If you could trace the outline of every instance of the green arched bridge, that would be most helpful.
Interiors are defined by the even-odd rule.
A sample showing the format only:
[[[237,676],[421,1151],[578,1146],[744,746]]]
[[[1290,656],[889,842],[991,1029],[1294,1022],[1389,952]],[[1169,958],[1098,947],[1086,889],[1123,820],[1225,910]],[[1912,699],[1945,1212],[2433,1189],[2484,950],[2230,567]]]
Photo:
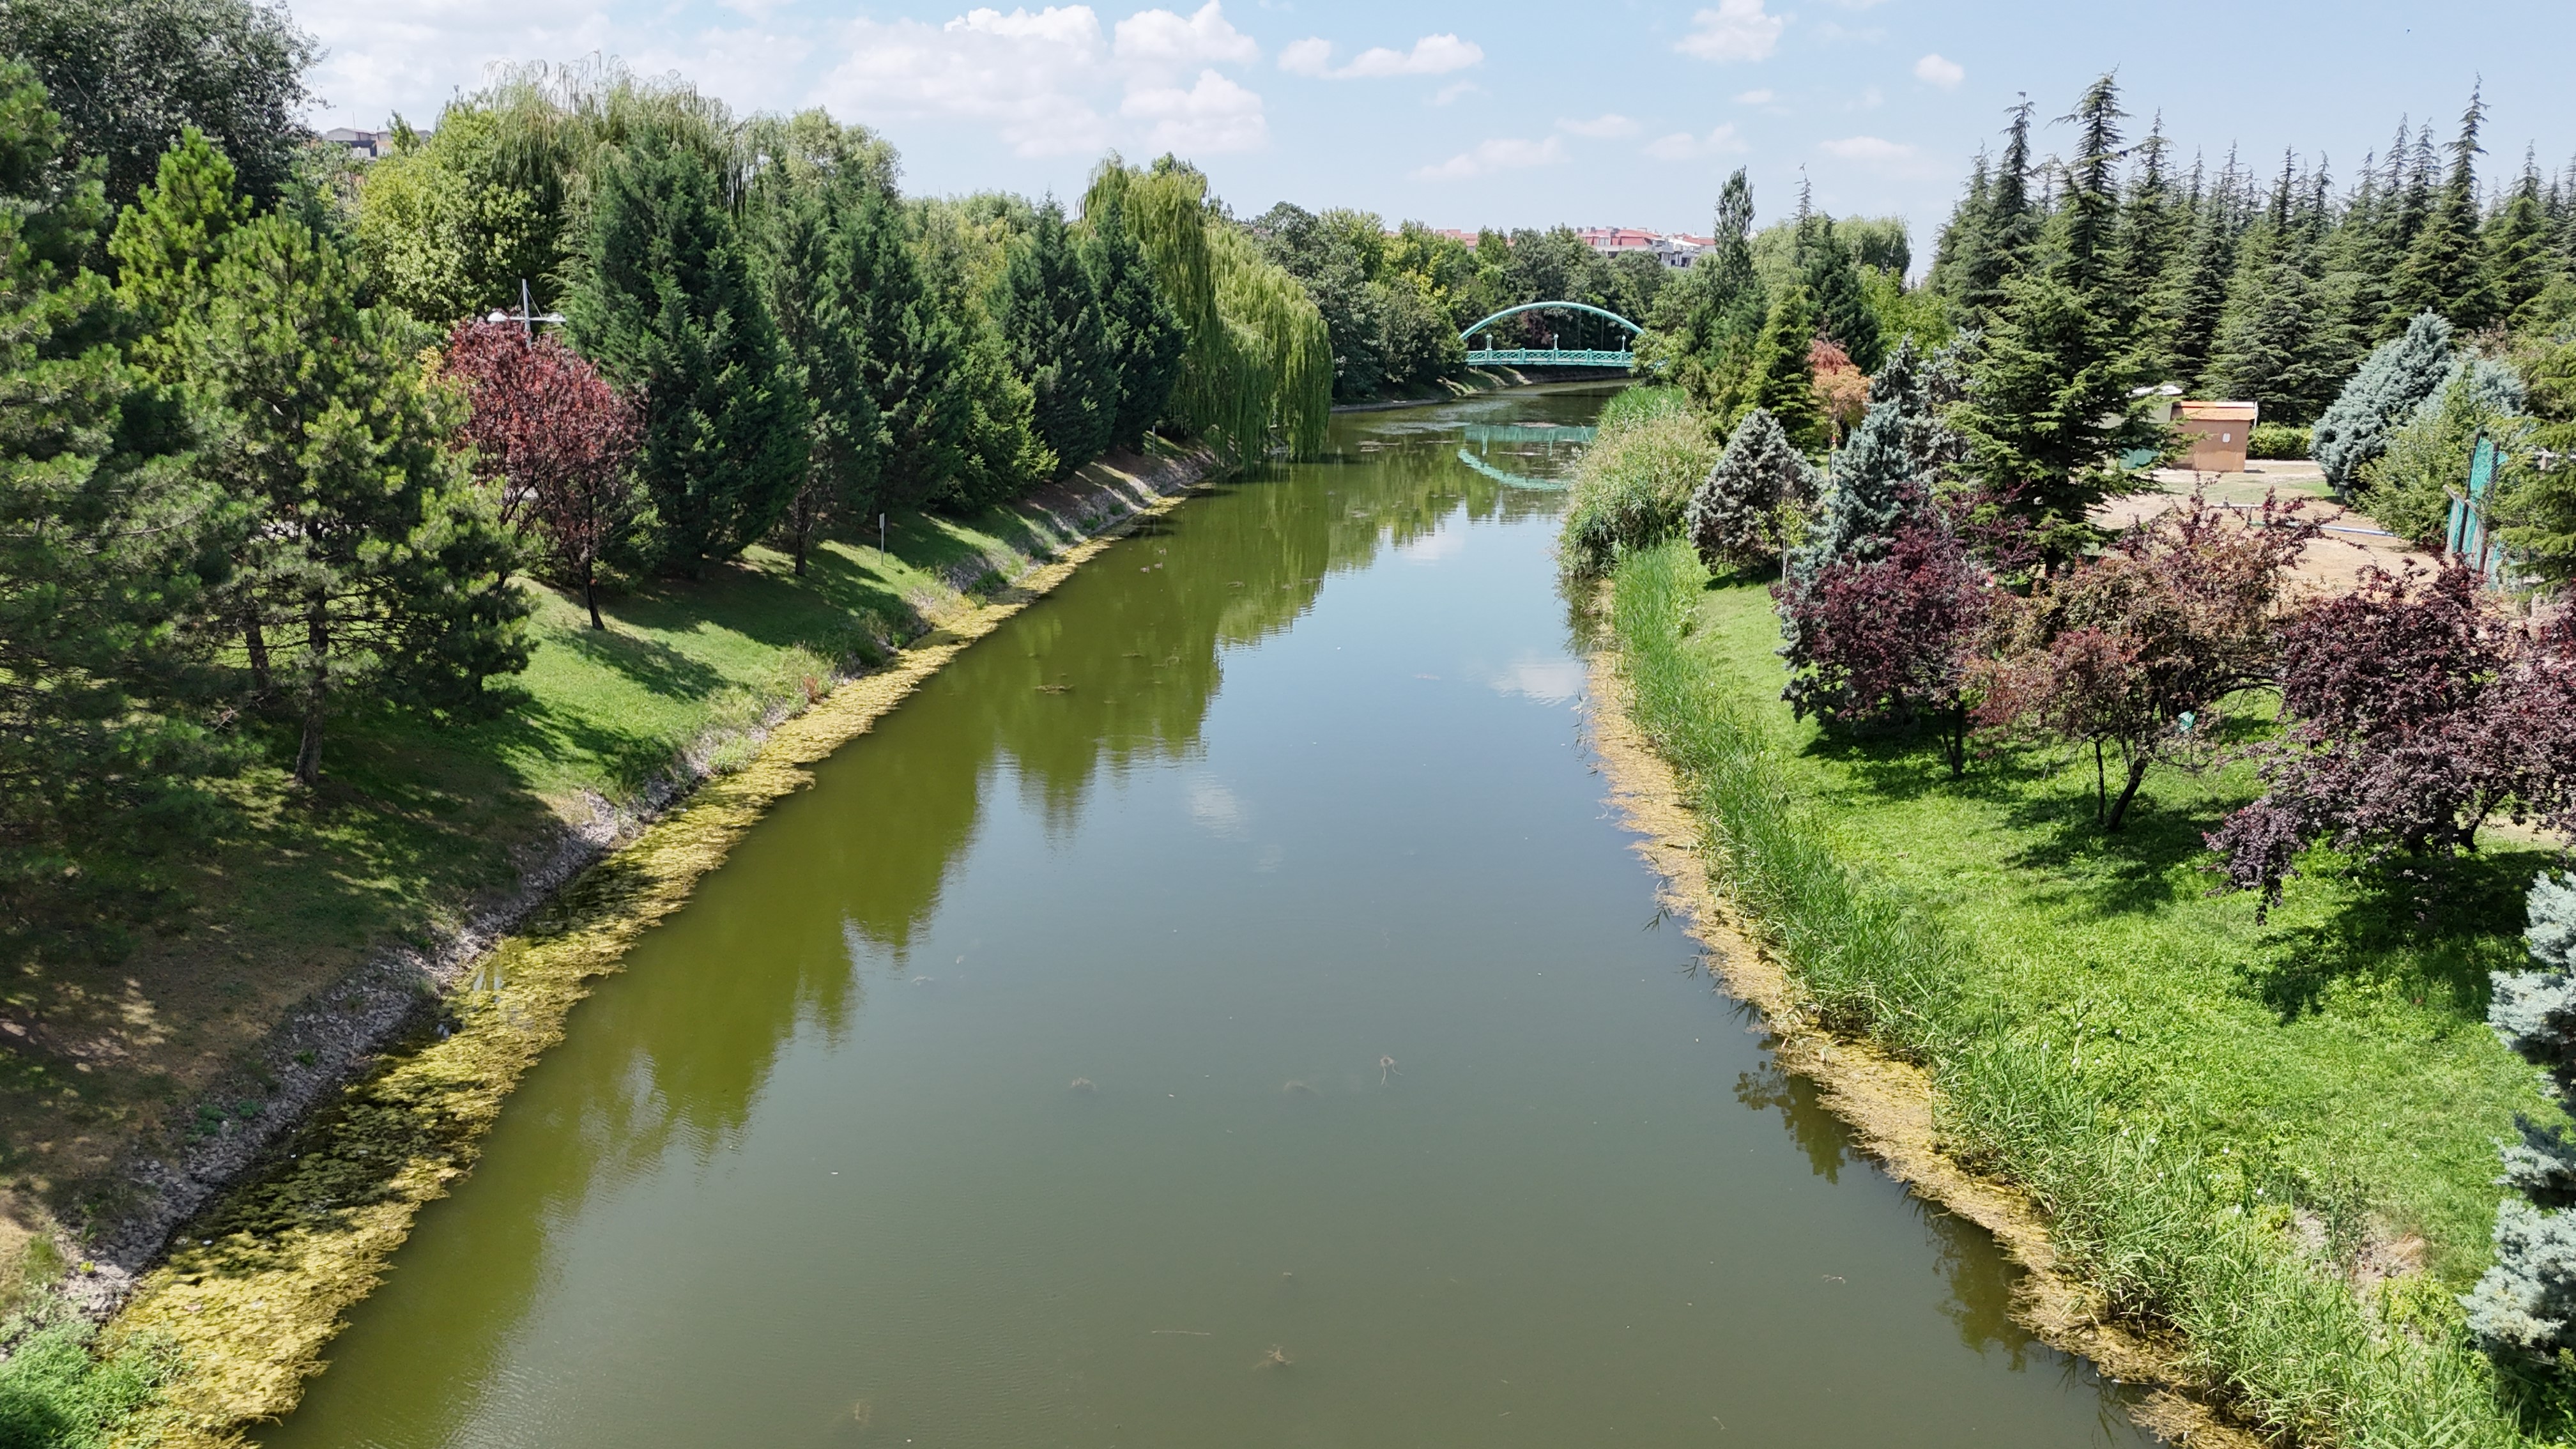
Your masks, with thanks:
[[[1466,359],[1468,366],[1506,365],[1596,367],[1626,369],[1634,368],[1634,352],[1627,350],[1492,348],[1477,349],[1474,344],[1475,335],[1501,320],[1521,313],[1539,310],[1571,310],[1605,318],[1634,335],[1642,330],[1638,325],[1614,313],[1587,304],[1558,300],[1526,303],[1499,311],[1463,329],[1458,337],[1470,347]]]

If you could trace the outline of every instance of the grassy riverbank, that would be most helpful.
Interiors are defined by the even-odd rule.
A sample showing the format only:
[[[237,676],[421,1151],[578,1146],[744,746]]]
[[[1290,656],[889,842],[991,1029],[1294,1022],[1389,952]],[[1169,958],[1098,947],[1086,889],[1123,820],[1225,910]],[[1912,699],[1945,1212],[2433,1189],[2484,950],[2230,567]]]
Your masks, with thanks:
[[[118,847],[101,862],[164,892],[156,910],[120,934],[71,932],[12,976],[0,1001],[0,1315],[64,1265],[47,1236],[114,1223],[149,1204],[131,1172],[138,1153],[175,1162],[278,1127],[298,1078],[333,1072],[336,1041],[280,1040],[280,1026],[390,947],[434,952],[478,918],[509,907],[580,831],[605,839],[695,780],[742,767],[768,730],[926,631],[969,613],[1026,569],[1155,496],[1144,476],[1198,470],[1197,459],[1160,457],[1097,462],[1071,482],[971,518],[895,516],[881,552],[874,539],[824,544],[799,577],[785,557],[763,548],[699,581],[657,581],[604,599],[610,629],[592,632],[576,600],[539,586],[532,665],[507,685],[523,697],[506,715],[452,726],[389,710],[359,711],[333,723],[320,790],[297,792],[274,764],[231,781],[211,836],[177,852]]]
[[[1968,1165],[2019,1186],[2046,1215],[2067,1264],[2098,1282],[2116,1313],[2178,1335],[2182,1372],[2262,1429],[2356,1446],[2520,1443],[2511,1389],[2466,1344],[2453,1298],[2483,1267],[2496,1190],[2494,1145],[2517,1112],[2548,1113],[2529,1073],[2483,1026],[2487,970],[2520,961],[2521,894],[2548,853],[2497,839],[2477,858],[2441,868],[2438,914],[2401,892],[2318,869],[2262,925],[2249,897],[2211,897],[2198,836],[2255,789],[2244,771],[2150,777],[2145,813],[2119,837],[2094,827],[2089,762],[2035,750],[1980,760],[1954,782],[1931,741],[1839,742],[1793,720],[1780,700],[1776,626],[1763,588],[1710,581],[1684,545],[1629,554],[1615,576],[1612,620],[1637,726],[1678,771],[1709,832],[1707,856],[1727,893],[1829,1025],[1922,1064],[1937,1082],[1944,1145]],[[2520,1427],[2566,1432],[2543,1407]]]

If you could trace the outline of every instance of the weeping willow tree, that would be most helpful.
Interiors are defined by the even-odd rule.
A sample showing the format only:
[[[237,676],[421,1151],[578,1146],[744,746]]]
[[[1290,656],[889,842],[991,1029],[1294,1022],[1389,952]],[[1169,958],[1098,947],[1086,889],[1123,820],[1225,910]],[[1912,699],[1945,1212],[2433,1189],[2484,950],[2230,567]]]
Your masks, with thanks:
[[[1260,258],[1249,239],[1230,226],[1209,220],[1204,174],[1167,156],[1148,169],[1126,167],[1114,153],[1097,169],[1083,203],[1086,215],[1116,203],[1145,252],[1158,288],[1181,319],[1189,339],[1170,405],[1171,419],[1239,462],[1280,447],[1301,458],[1321,452],[1328,422],[1332,371],[1329,337],[1322,316],[1292,276]]]
[[[541,310],[552,306],[573,239],[582,232],[591,174],[602,148],[631,145],[646,132],[709,163],[729,206],[738,202],[756,163],[755,143],[786,139],[795,121],[758,129],[740,126],[724,104],[675,76],[639,77],[615,61],[552,66],[540,63],[496,69],[486,88],[448,102],[433,133],[423,136],[397,123],[394,154],[370,167],[355,230],[383,294],[420,318],[439,323],[519,302],[523,279]]]

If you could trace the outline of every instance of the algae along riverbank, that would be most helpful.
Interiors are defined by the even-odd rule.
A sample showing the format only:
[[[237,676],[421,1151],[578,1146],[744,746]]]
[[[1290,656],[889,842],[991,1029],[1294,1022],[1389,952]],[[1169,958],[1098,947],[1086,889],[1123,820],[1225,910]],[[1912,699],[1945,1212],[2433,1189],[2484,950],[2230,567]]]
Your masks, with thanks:
[[[590,995],[499,1111],[475,1169],[428,1205],[289,1416],[254,1433],[261,1445],[1156,1444],[1514,1445],[1900,1442],[1941,1446],[2143,1444],[2122,1388],[2029,1338],[2008,1316],[2015,1274],[1983,1231],[1920,1203],[1867,1162],[1659,907],[1587,744],[1585,665],[1553,565],[1555,426],[1587,423],[1598,395],[1560,391],[1337,419],[1330,459],[1215,488],[1136,533],[969,649],[779,802]]]

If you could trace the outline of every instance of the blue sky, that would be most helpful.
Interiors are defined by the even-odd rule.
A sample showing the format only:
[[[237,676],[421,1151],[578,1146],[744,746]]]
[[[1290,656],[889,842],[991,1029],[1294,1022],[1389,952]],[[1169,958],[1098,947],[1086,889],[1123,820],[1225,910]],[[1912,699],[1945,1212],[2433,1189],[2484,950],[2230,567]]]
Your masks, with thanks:
[[[846,0],[418,0],[326,7],[306,0],[292,8],[331,51],[315,77],[318,125],[374,124],[396,111],[423,123],[495,60],[616,56],[644,72],[677,71],[744,111],[820,105],[881,130],[903,152],[906,190],[943,193],[992,188],[1073,196],[1105,147],[1139,160],[1170,148],[1198,162],[1243,215],[1285,198],[1310,207],[1351,205],[1447,227],[1617,224],[1702,232],[1726,171],[1747,166],[1766,219],[1791,209],[1802,167],[1827,211],[1907,216],[1922,259],[1969,166],[2022,91],[2053,118],[2103,69],[2117,68],[2137,131],[2159,110],[2183,157],[2238,146],[2258,171],[2276,169],[2284,145],[2328,156],[2339,182],[2409,114],[2447,136],[2480,77],[2492,109],[2487,170],[2506,175],[2535,140],[2547,171],[2576,153],[2576,90],[2564,78],[2576,31],[2572,0],[2496,0],[2441,6],[2386,0],[2187,0],[2123,7],[2061,0],[1654,0],[1469,6],[1388,0],[1229,0],[986,8],[957,0],[862,4]],[[2063,144],[2063,126],[2041,132],[2042,150]]]

